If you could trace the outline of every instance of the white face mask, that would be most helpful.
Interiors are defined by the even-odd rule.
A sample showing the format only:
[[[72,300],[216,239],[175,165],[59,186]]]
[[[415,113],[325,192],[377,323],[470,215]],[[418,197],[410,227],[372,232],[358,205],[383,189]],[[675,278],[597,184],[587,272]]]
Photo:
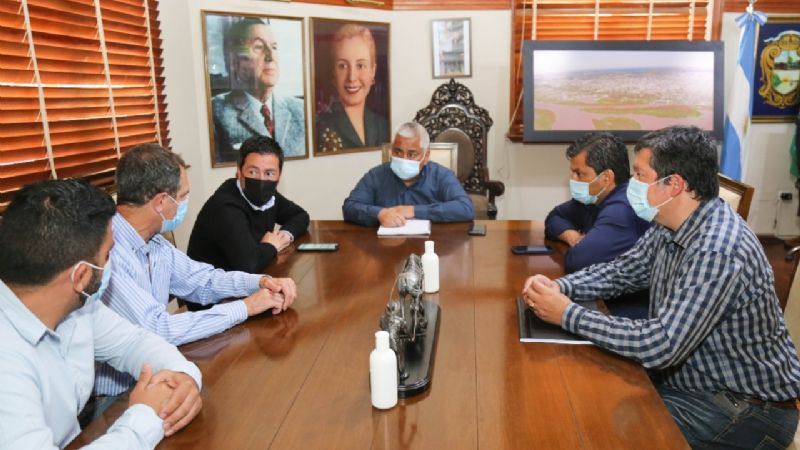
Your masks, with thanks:
[[[419,175],[421,168],[420,170],[421,161],[404,159],[404,158],[393,157],[390,166],[391,170],[402,180],[409,180]]]
[[[658,209],[673,199],[674,197],[669,198],[660,204],[655,206],[650,205],[647,197],[650,186],[658,183],[670,177],[671,174],[652,183],[646,183],[633,178],[630,179],[626,194],[629,202],[636,215],[647,222],[651,222],[658,212]]]
[[[602,172],[589,182],[583,182],[570,179],[570,192],[573,199],[583,204],[587,205],[596,204],[599,196],[605,191],[607,186],[603,187],[596,195],[591,195],[589,189],[591,184],[593,184],[602,174]]]

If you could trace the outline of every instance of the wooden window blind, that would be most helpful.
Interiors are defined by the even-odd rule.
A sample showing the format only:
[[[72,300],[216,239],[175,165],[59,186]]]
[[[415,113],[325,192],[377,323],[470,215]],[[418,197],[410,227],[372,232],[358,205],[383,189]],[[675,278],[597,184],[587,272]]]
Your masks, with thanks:
[[[157,7],[157,0],[3,0],[0,4],[0,209],[5,207],[18,189],[25,184],[43,179],[85,177],[98,186],[112,187],[117,158],[134,144],[157,142],[169,146]]]
[[[522,118],[523,114],[522,107],[523,82],[520,55],[522,40],[709,40],[711,36],[714,0],[513,0],[512,5],[512,28],[510,125],[507,135],[514,141],[521,141],[523,127]]]

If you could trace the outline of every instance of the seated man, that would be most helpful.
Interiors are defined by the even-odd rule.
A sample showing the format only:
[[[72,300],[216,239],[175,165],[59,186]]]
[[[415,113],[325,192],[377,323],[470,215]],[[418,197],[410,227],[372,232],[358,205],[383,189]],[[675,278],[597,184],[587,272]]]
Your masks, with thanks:
[[[131,322],[156,333],[175,346],[220,333],[254,315],[270,309],[275,315],[288,308],[296,297],[296,288],[292,279],[274,279],[263,275],[223,271],[208,264],[195,262],[168,242],[159,232],[171,231],[182,221],[188,206],[189,187],[186,166],[181,157],[155,144],[140,144],[131,149],[122,156],[117,167],[117,214],[112,218],[114,246],[111,252],[114,260],[113,275],[103,300],[110,308]],[[97,369],[96,395],[116,395],[131,386],[132,378],[105,365]],[[241,300],[218,304],[206,311],[171,314],[166,310],[171,294],[202,304],[214,304],[231,297],[247,297]]]
[[[626,193],[637,216],[657,222],[630,250],[611,262],[598,264],[552,282],[541,274],[528,278],[523,289],[525,300],[540,318],[586,338],[605,349],[636,360],[646,367],[662,398],[692,448],[786,448],[792,441],[799,421],[795,401],[800,393],[800,362],[785,325],[775,291],[773,273],[759,241],[739,214],[718,197],[718,162],[715,142],[707,133],[697,128],[680,126],[648,133],[635,147],[634,176]],[[630,320],[587,310],[576,303],[644,288],[650,287],[652,305],[648,319]]]
[[[649,223],[637,217],[631,208],[626,195],[630,171],[627,149],[624,143],[611,133],[599,132],[586,134],[567,148],[566,155],[570,162],[570,190],[572,199],[554,208],[545,219],[545,234],[548,239],[561,240],[570,246],[565,255],[565,270],[570,273],[599,262],[608,262],[631,248],[649,227]],[[643,291],[608,300],[607,305],[612,314],[633,318],[647,317],[648,303],[648,293]]]
[[[131,392],[127,409],[105,433],[86,448],[107,449],[153,449],[164,436],[172,434],[192,420],[203,406],[200,396],[201,374],[197,367],[186,360],[176,348],[150,332],[132,325],[109,310],[99,299],[107,285],[111,272],[109,251],[112,246],[111,219],[115,211],[113,201],[109,195],[83,181],[44,181],[27,186],[18,192],[6,211],[0,229],[0,449],[64,448],[81,432],[76,415],[89,400],[94,381],[93,362],[103,361],[124,372],[140,375],[138,382]]]
[[[309,224],[309,216],[306,211],[277,192],[276,188],[282,173],[284,158],[281,148],[276,141],[268,137],[253,137],[244,142],[240,149],[236,177],[225,181],[206,202],[196,219],[189,243],[187,254],[194,260],[204,262],[225,270],[238,270],[253,273],[261,273],[274,260],[278,253],[285,248],[296,238],[306,232]],[[280,231],[274,232],[275,224],[280,225]]]
[[[429,137],[425,128],[413,121],[401,125],[396,132],[392,147],[392,161],[377,166],[364,175],[342,205],[344,220],[368,226],[381,225],[387,227],[396,227],[404,225],[407,218],[428,219],[434,222],[446,222],[469,221],[474,218],[472,202],[452,171],[434,162],[429,161]]]

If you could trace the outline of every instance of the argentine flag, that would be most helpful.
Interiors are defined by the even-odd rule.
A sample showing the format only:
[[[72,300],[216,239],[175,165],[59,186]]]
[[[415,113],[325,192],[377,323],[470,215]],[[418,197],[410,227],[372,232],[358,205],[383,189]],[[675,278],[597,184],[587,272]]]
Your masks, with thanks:
[[[724,130],[724,139],[720,169],[723,174],[736,180],[741,180],[742,163],[745,151],[743,147],[750,124],[752,105],[752,95],[755,60],[755,46],[756,24],[763,25],[767,19],[765,14],[752,10],[752,7],[748,7],[748,11],[737,18],[736,22],[742,30],[739,43],[739,50],[736,68],[730,92]]]

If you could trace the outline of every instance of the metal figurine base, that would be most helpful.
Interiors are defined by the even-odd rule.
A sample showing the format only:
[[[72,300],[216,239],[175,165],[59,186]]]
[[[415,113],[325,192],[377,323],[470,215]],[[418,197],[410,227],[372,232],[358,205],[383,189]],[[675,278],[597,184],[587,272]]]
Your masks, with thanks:
[[[428,323],[427,331],[424,335],[420,336],[413,342],[405,340],[405,358],[407,378],[398,381],[398,397],[405,398],[419,394],[427,390],[431,382],[436,345],[438,340],[438,332],[440,309],[439,305],[423,299],[422,303]]]

